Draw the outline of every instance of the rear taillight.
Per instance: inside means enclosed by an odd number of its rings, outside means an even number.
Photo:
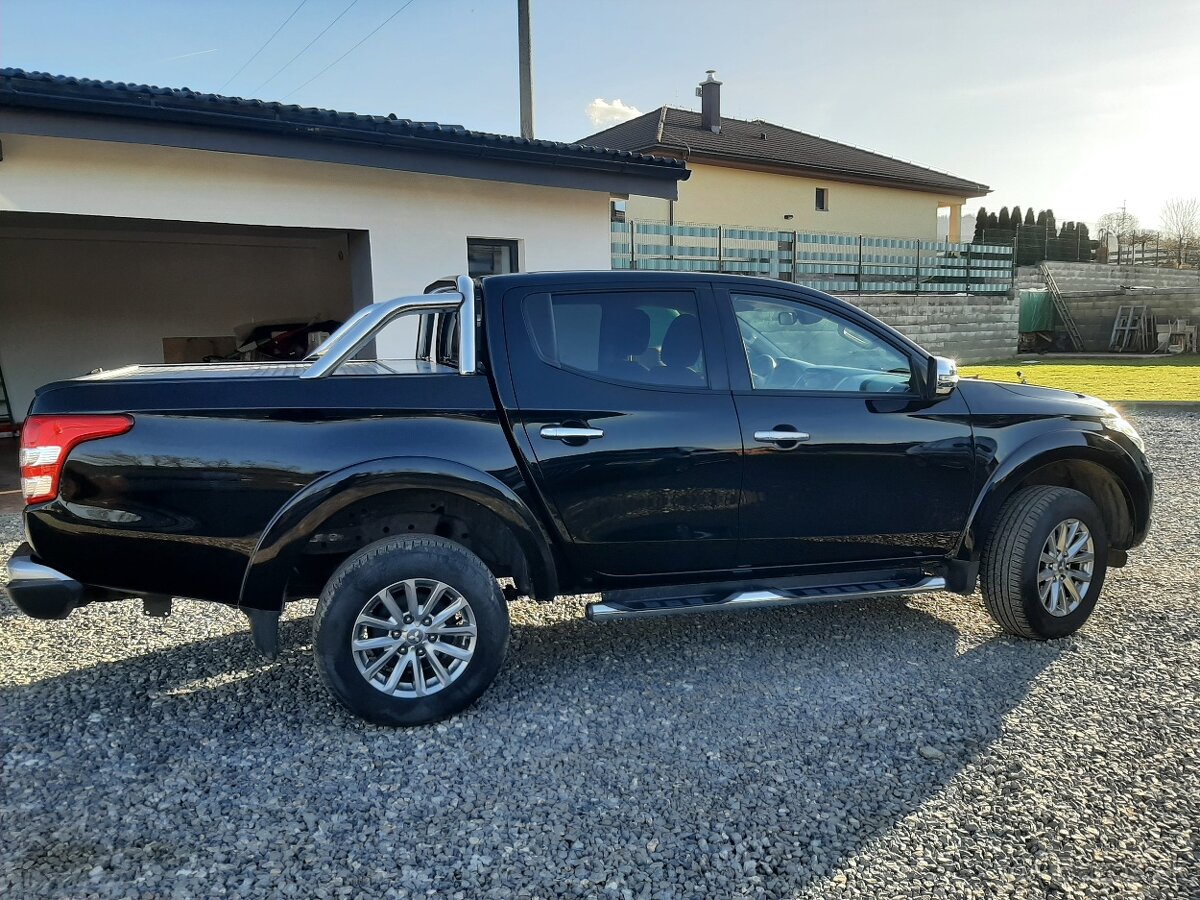
[[[27,417],[21,429],[20,464],[23,496],[27,504],[49,500],[57,495],[62,467],[72,448],[83,442],[118,435],[129,431],[133,425],[133,419],[125,415],[36,415]]]

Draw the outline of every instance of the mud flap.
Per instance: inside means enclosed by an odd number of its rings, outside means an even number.
[[[275,660],[278,656],[280,611],[260,610],[249,608],[242,608],[249,621],[252,639],[255,646],[267,659]]]

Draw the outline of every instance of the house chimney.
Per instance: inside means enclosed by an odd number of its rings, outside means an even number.
[[[715,70],[707,70],[707,79],[696,88],[696,95],[701,97],[701,109],[702,127],[715,133],[720,133],[721,125],[720,102],[720,94],[721,82],[714,79]]]

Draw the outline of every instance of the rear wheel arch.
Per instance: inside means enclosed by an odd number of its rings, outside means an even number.
[[[512,489],[485,472],[443,459],[410,457],[377,460],[327,474],[297,493],[276,515],[260,537],[243,579],[240,606],[264,609],[281,609],[289,584],[296,585],[296,575],[335,569],[341,562],[364,545],[383,538],[433,534],[458,542],[484,560],[499,578],[511,574],[521,590],[539,599],[551,599],[558,591],[558,566],[551,540],[538,518]],[[314,545],[314,537],[355,533],[343,527],[353,523],[364,538],[340,548]],[[325,561],[314,566],[314,556],[327,556]]]

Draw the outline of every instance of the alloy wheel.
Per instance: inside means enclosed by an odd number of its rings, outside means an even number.
[[[1074,612],[1086,597],[1092,578],[1095,560],[1095,548],[1092,536],[1086,525],[1080,519],[1070,518],[1061,522],[1052,529],[1041,551],[1037,577],[1039,600],[1047,612],[1056,617],[1064,617]]]
[[[357,616],[351,635],[352,654],[360,674],[375,688],[390,696],[409,699],[419,698],[442,691],[463,673],[473,657],[477,639],[477,625],[470,604],[462,594],[449,585],[433,579],[412,578],[390,585],[370,598]]]

